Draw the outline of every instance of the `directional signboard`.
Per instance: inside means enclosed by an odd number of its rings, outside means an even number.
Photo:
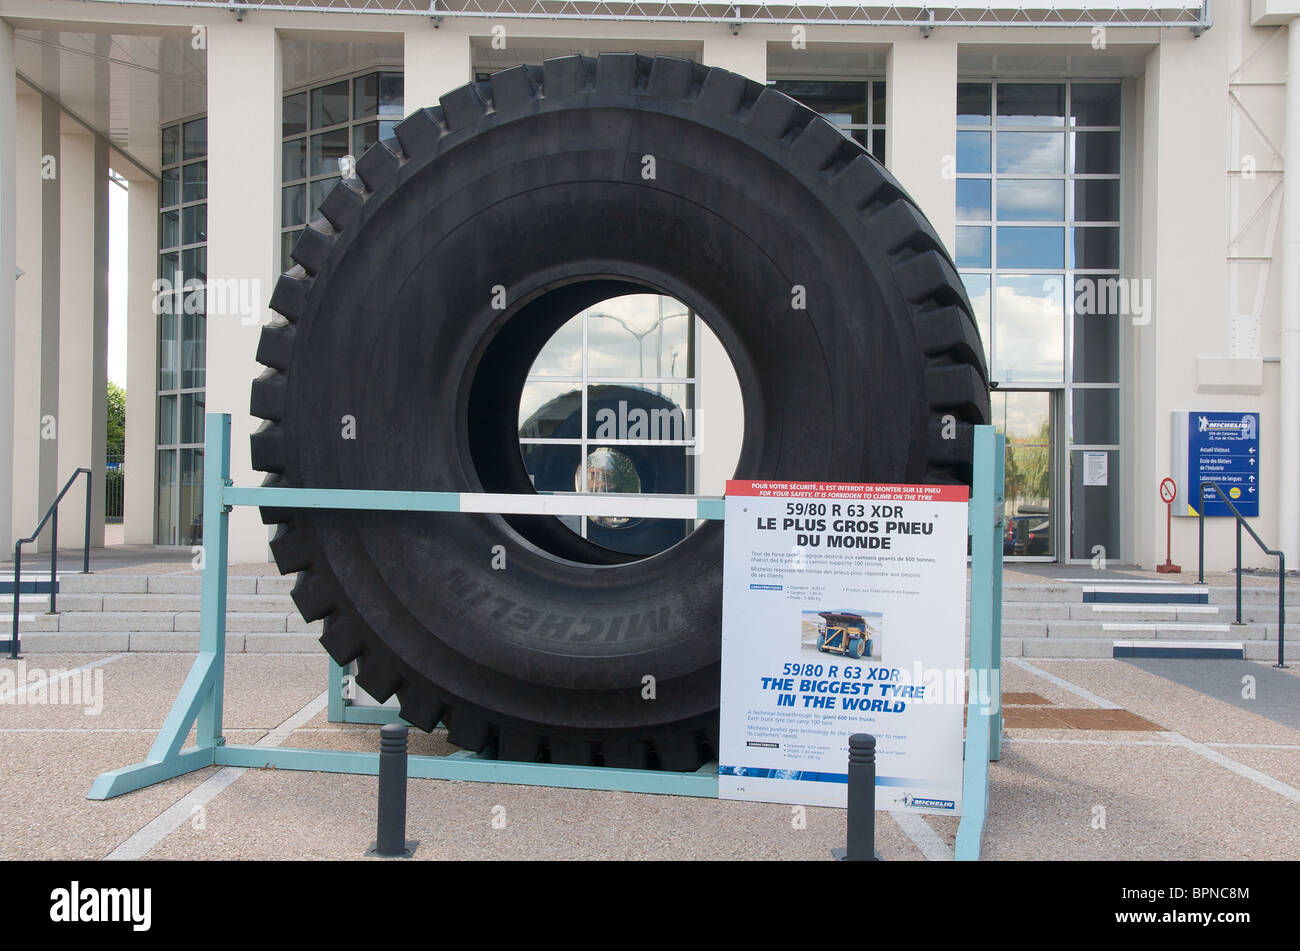
[[[1176,515],[1197,516],[1199,486],[1203,482],[1216,482],[1228,495],[1239,512],[1246,517],[1258,516],[1261,477],[1259,413],[1250,412],[1175,412],[1173,416],[1172,436],[1174,473],[1179,483],[1179,492],[1173,509]],[[1231,512],[1218,494],[1208,488],[1205,497],[1205,515],[1210,516],[1230,516]]]

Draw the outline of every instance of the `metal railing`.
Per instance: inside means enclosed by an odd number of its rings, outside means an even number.
[[[1204,584],[1204,551],[1205,495],[1207,487],[1216,491],[1236,520],[1236,615],[1235,624],[1242,625],[1242,527],[1246,530],[1264,553],[1278,558],[1278,658],[1275,667],[1285,669],[1284,655],[1285,633],[1285,556],[1282,551],[1269,548],[1244,518],[1221,487],[1215,482],[1205,481],[1200,483],[1198,494],[1198,584]]]
[[[17,539],[14,546],[13,589],[13,611],[9,645],[11,658],[18,658],[20,649],[20,603],[22,579],[21,574],[21,549],[24,544],[34,543],[47,522],[51,524],[50,543],[50,573],[49,614],[56,614],[58,538],[58,506],[80,475],[86,475],[84,543],[82,573],[89,573],[89,561],[93,474],[89,468],[80,467],[72,474],[45,513],[30,537]]]

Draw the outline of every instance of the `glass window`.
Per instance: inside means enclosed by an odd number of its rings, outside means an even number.
[[[1036,83],[1020,84],[999,82],[997,88],[998,125],[1063,126],[1065,113],[1065,86],[1061,84],[1048,84]]]
[[[202,201],[206,199],[207,171],[206,161],[189,163],[184,166],[183,183],[183,202],[189,202]]]
[[[180,243],[180,212],[176,210],[162,211],[160,225],[160,243],[162,247],[177,247]]]
[[[957,179],[957,220],[988,221],[991,217],[991,182],[987,179]]]
[[[353,138],[352,154],[357,157],[363,156],[369,148],[379,141],[379,122],[370,122],[353,126],[352,134]]]
[[[303,92],[284,97],[282,109],[282,136],[286,137],[300,134],[307,131],[307,92]]]
[[[306,151],[306,138],[293,139],[282,144],[282,182],[290,182],[305,178],[307,174]]]
[[[177,438],[177,397],[173,395],[165,395],[159,398],[158,432],[157,444],[162,445],[176,444]]]
[[[1077,310],[1074,317],[1073,376],[1074,382],[1100,383],[1117,383],[1119,378],[1119,336],[1120,320],[1116,315],[1099,313],[1089,314],[1079,314]],[[1076,280],[1076,296],[1080,290]]]
[[[536,359],[530,371],[530,377],[560,376],[565,377],[580,377],[582,373],[583,339],[583,316],[579,314],[570,319],[552,336]]]
[[[990,132],[957,131],[956,136],[957,151],[956,158],[956,172],[961,173],[985,173],[990,171],[991,159],[991,143]]]
[[[311,129],[318,129],[346,122],[349,117],[349,83],[345,80],[311,90]]]
[[[1120,170],[1120,138],[1118,132],[1091,131],[1072,133],[1074,147],[1074,172],[1078,174],[1118,174]]]
[[[157,544],[169,545],[179,543],[176,530],[175,509],[177,494],[177,455],[175,450],[162,450],[157,453],[157,492],[155,540]]]
[[[181,449],[179,453],[180,468],[177,529],[180,534],[180,544],[190,545],[201,544],[203,539],[202,517],[203,465],[203,449]]]
[[[177,206],[180,202],[180,168],[171,168],[162,170],[161,179],[162,183],[161,206]]]
[[[181,375],[180,386],[187,389],[205,387],[206,351],[206,317],[202,314],[186,314],[181,317],[182,335],[181,356]]]
[[[1008,275],[1000,274],[995,277],[994,315],[996,322],[993,357],[999,379],[1008,382],[1061,383],[1064,379],[1064,275]]]
[[[1040,180],[998,179],[998,218],[1002,221],[1065,221],[1064,180],[1058,179]]]
[[[206,204],[197,204],[182,208],[182,243],[187,245],[206,241]]]
[[[884,125],[887,120],[886,113],[887,91],[885,81],[873,81],[871,85],[872,89],[872,109],[871,120],[873,124]]]
[[[206,247],[201,245],[194,248],[185,249],[181,254],[182,270],[184,281],[195,280],[201,282],[206,282]]]
[[[1024,268],[1061,268],[1065,266],[1065,228],[998,226],[997,231],[997,261],[999,267]]]
[[[999,391],[991,394],[991,417],[996,430],[1006,435],[1004,463],[1005,490],[1004,555],[1021,556],[1050,556],[1055,554],[1053,519],[1055,490],[1053,440],[1051,420],[1052,393],[1039,391]]]
[[[1071,88],[1071,124],[1075,126],[1119,126],[1121,120],[1120,103],[1121,87],[1119,83],[1093,84],[1074,83]]]
[[[313,221],[320,216],[316,211],[325,198],[341,180],[340,176],[333,178],[315,181],[311,183],[309,196],[310,206],[313,210],[312,215]]]
[[[187,160],[204,157],[207,153],[206,145],[207,141],[206,118],[201,118],[184,123],[183,131],[183,158]]]
[[[959,83],[957,87],[957,126],[988,126],[991,122],[991,86],[986,83]]]
[[[956,263],[958,267],[991,268],[991,249],[990,228],[964,226],[956,228]]]
[[[306,223],[306,206],[307,186],[304,182],[296,185],[287,186],[282,189],[282,212],[281,223],[283,227],[301,226]]]
[[[1073,392],[1073,443],[1082,445],[1119,444],[1119,388],[1076,388]]]
[[[162,149],[162,165],[171,165],[180,161],[180,126],[174,125],[161,129]]]
[[[1076,221],[1099,222],[1103,221],[1107,222],[1118,221],[1120,213],[1120,183],[1118,179],[1077,179],[1074,183],[1074,193],[1075,199],[1074,216]]]
[[[379,97],[379,73],[373,73],[353,79],[353,118],[359,119],[378,115]]]
[[[349,137],[347,129],[337,129],[328,132],[311,136],[310,143],[310,167],[312,176],[335,174],[340,172],[339,160],[349,154]]]
[[[1072,266],[1081,269],[1119,269],[1119,229],[1115,227],[1081,227],[1072,229]]]
[[[999,173],[1028,174],[1061,174],[1064,170],[1064,137],[1060,133],[1046,132],[999,132],[997,142],[997,169]],[[958,133],[959,137],[965,133]]]
[[[284,232],[281,236],[281,270],[284,271],[291,269],[294,263],[291,254],[293,248],[301,233],[302,229]]]
[[[991,308],[991,275],[966,273],[962,277],[974,315],[987,358],[991,348],[990,322]]]

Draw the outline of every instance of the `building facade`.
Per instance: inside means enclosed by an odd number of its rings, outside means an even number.
[[[232,479],[251,485],[249,390],[269,293],[320,202],[403,116],[463,83],[559,54],[627,51],[683,57],[768,82],[824,115],[890,167],[947,242],[974,305],[994,382],[993,420],[1007,435],[1007,557],[1152,566],[1164,560],[1166,512],[1157,487],[1173,470],[1178,413],[1259,413],[1258,481],[1241,487],[1258,506],[1255,529],[1297,563],[1300,546],[1300,182],[1287,180],[1283,156],[1300,152],[1300,59],[1300,0],[1189,6],[1170,3],[1089,11],[958,3],[926,12],[860,5],[776,8],[753,4],[647,9],[583,3],[464,9],[411,4],[203,3],[169,6],[63,0],[0,0],[0,265],[20,274],[0,295],[0,429],[0,544],[27,533],[75,466],[103,467],[109,253],[127,255],[127,473],[125,541],[141,545],[201,545],[203,413],[232,414]],[[668,490],[718,494],[739,449],[742,398],[720,342],[684,303],[647,296],[611,301],[574,316],[537,357],[520,410],[521,452],[540,490],[648,491],[632,465],[652,465]],[[659,550],[691,526],[664,526],[637,538],[616,520],[574,520],[574,531],[628,551]],[[267,531],[252,510],[232,512],[232,559],[266,561]],[[109,168],[129,183],[129,241],[109,247]],[[1207,526],[1208,568],[1230,567],[1232,524],[1219,517]],[[674,432],[627,433],[627,394],[648,414],[687,422]],[[1196,520],[1178,517],[1173,524],[1173,561],[1196,564]],[[91,516],[102,538],[103,506]],[[1272,563],[1249,550],[1248,565]]]

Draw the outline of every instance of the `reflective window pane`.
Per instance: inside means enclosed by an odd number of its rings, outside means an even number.
[[[294,264],[291,254],[293,248],[298,238],[301,234],[301,229],[285,232],[281,236],[281,262],[280,266],[282,271],[286,271],[292,268]]]
[[[161,213],[160,230],[160,245],[165,248],[178,246],[180,242],[180,214],[178,210],[172,210]]]
[[[155,543],[163,545],[179,544],[176,529],[175,510],[177,487],[177,454],[175,450],[162,450],[157,453],[157,481],[156,526]]]
[[[552,376],[579,377],[582,372],[582,316],[579,314],[570,319],[551,337],[538,355],[529,371],[529,377]]]
[[[307,173],[306,152],[307,141],[304,137],[282,143],[282,181],[286,183],[305,178]]]
[[[175,125],[167,127],[162,130],[162,165],[170,165],[180,161],[180,127]]]
[[[1119,389],[1075,388],[1073,392],[1073,442],[1080,445],[1119,444]]]
[[[1081,269],[1117,269],[1119,265],[1119,229],[1111,227],[1086,227],[1072,229],[1072,266]]]
[[[587,388],[587,433],[590,440],[634,440],[638,441],[663,440],[687,441],[693,439],[694,387],[690,384],[636,384],[595,384]]]
[[[1080,174],[1117,174],[1120,170],[1120,134],[1116,132],[1094,132],[1073,132],[1074,164],[1074,172]]]
[[[186,314],[181,317],[182,334],[181,347],[181,378],[180,387],[185,388],[201,388],[205,386],[206,318],[201,314]]]
[[[563,438],[578,439],[582,437],[581,390],[579,384],[567,382],[542,382],[530,381],[525,384],[520,400],[518,433],[521,439],[544,438]]]
[[[201,245],[194,248],[184,250],[181,254],[181,262],[184,281],[195,280],[201,282],[206,282],[206,246]]]
[[[187,245],[206,241],[206,204],[197,204],[182,208],[182,243]]]
[[[307,131],[307,92],[303,92],[284,97],[282,107],[282,136],[290,136],[300,134]]]
[[[1004,382],[1062,382],[1064,375],[1064,275],[998,275],[995,282],[994,319],[996,323],[993,360],[997,379]]]
[[[999,132],[997,144],[998,151],[997,166],[998,173],[1029,174],[1041,174],[1062,173],[1064,169],[1064,135],[1053,132]]]
[[[647,294],[637,294],[607,300],[590,309],[588,316],[588,373],[594,377],[683,377],[691,374],[688,350],[690,321],[685,307],[670,298]]]
[[[1074,194],[1075,198],[1074,217],[1076,221],[1098,222],[1103,221],[1118,221],[1120,213],[1120,182],[1116,179],[1081,179],[1074,182]]]
[[[991,86],[986,83],[957,83],[957,126],[988,126],[991,122]]]
[[[1075,126],[1119,126],[1121,121],[1120,99],[1121,87],[1119,83],[1099,84],[1076,84],[1071,86],[1071,124]]]
[[[183,187],[183,202],[189,202],[206,200],[207,172],[207,166],[206,161],[191,163],[184,166]]]
[[[956,228],[956,263],[959,268],[969,267],[978,268],[991,267],[991,248],[990,227],[967,227]]]
[[[1065,265],[1065,228],[998,226],[997,231],[997,259],[999,267],[1024,268],[1059,268]]]
[[[162,185],[161,206],[173,206],[180,203],[180,168],[170,168],[163,171],[161,177]]]
[[[1100,383],[1105,382],[1118,382],[1119,366],[1119,330],[1122,322],[1114,315],[1097,313],[1091,314],[1078,314],[1077,307],[1074,319],[1073,352],[1074,382]],[[1079,291],[1079,278],[1076,282],[1076,301]]]
[[[379,78],[377,72],[353,79],[353,118],[363,118],[378,115],[379,88]]]
[[[1065,217],[1064,180],[1032,180],[998,179],[998,219],[1005,221],[1063,221]]]
[[[991,136],[989,132],[957,131],[956,136],[957,151],[956,156],[956,172],[961,173],[980,173],[989,172],[991,167]]]
[[[342,128],[310,137],[310,171],[313,176],[339,173],[340,169],[339,160],[349,154],[349,138],[347,129]]]
[[[207,140],[206,117],[185,123],[183,127],[183,158],[187,160],[204,157],[207,151],[206,146]]]
[[[1005,511],[1003,553],[1007,556],[1050,556],[1055,554],[1053,525],[1054,497],[1053,434],[1051,424],[1052,393],[1002,391],[991,393],[991,417],[995,428],[1006,436],[1004,463],[1005,489]]]
[[[875,124],[886,124],[887,84],[883,81],[872,82],[872,96],[871,121]]]
[[[304,182],[299,184],[287,186],[282,189],[282,216],[281,223],[283,227],[302,225],[306,223],[306,204],[307,186]]]
[[[318,129],[347,121],[349,114],[349,83],[345,80],[329,85],[311,90],[311,129]]]
[[[157,441],[159,445],[174,444],[177,440],[177,403],[178,399],[175,395],[159,397],[159,404]]]
[[[957,194],[957,220],[980,221],[988,221],[991,217],[991,182],[987,179],[958,179],[956,184]]]
[[[179,481],[178,489],[179,515],[177,526],[180,544],[187,545],[201,544],[203,539],[202,521],[203,449],[181,449],[179,453]]]
[[[369,148],[378,142],[379,134],[379,122],[368,122],[353,127],[353,139],[352,154],[357,157],[363,156]]]
[[[999,125],[1063,126],[1065,111],[1065,86],[1061,84],[1024,83],[999,83],[997,87],[997,108]]]
[[[180,397],[180,422],[179,443],[199,443],[203,442],[204,424],[204,393],[183,393]]]
[[[883,130],[877,130],[874,134],[874,144],[872,150],[873,156],[884,165],[886,155],[886,132]]]
[[[986,274],[962,273],[961,277],[969,298],[987,359],[990,349],[991,277]]]
[[[379,74],[379,116],[402,117],[404,110],[404,74],[388,72]]]

